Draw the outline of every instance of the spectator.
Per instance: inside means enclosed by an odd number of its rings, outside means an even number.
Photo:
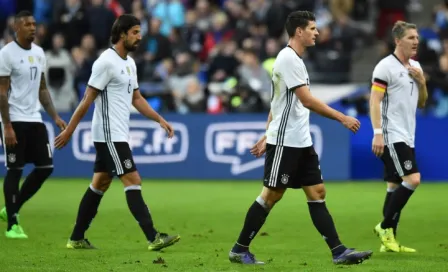
[[[73,61],[68,51],[64,47],[64,36],[58,33],[53,36],[53,45],[51,50],[46,51],[47,67],[46,65],[47,70],[45,71],[47,86],[52,98],[55,107],[57,111],[71,111],[77,106],[78,98],[75,92],[73,83],[74,81],[74,74],[75,70],[73,67]]]

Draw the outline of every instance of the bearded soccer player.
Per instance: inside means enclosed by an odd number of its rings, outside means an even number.
[[[315,41],[318,35],[314,14],[306,11],[297,11],[291,13],[287,18],[285,27],[289,37],[288,46],[281,50],[277,56],[273,67],[271,108],[268,120],[266,136],[261,139],[250,151],[258,158],[266,152],[264,171],[264,186],[260,195],[256,199],[248,210],[244,224],[237,241],[229,253],[230,262],[245,264],[261,264],[249,250],[249,245],[263,225],[274,206],[281,199],[288,188],[295,189],[302,188],[306,195],[310,214],[314,226],[324,239],[331,252],[333,263],[350,265],[360,263],[372,256],[372,251],[358,251],[347,247],[341,242],[331,215],[326,206],[325,200],[326,192],[320,168],[319,160],[312,143],[309,120],[311,110],[325,117],[338,121],[348,129],[354,132],[358,131],[360,124],[356,119],[345,115],[333,109],[311,95],[309,77],[302,56],[307,48],[315,45]]]
[[[380,248],[380,252],[415,252],[417,250],[400,245],[396,240],[396,232],[401,212],[412,195],[419,185],[421,178],[416,161],[415,148],[416,109],[424,107],[428,96],[425,79],[420,63],[410,58],[416,55],[419,41],[419,37],[416,25],[399,21],[393,27],[392,34],[395,41],[395,48],[394,53],[382,59],[374,69],[372,79],[372,88],[370,102],[370,114],[374,133],[371,151],[383,161],[384,167],[384,179],[387,183],[387,192],[383,210],[383,221],[374,228],[375,233],[380,237],[382,244]]]
[[[39,102],[60,129],[64,129],[66,124],[59,116],[53,105],[51,97],[47,89],[44,73],[46,65],[46,59],[43,49],[34,43],[36,28],[36,22],[31,13],[27,11],[21,11],[16,15],[14,24],[16,36],[14,41],[4,46],[0,51],[0,104],[2,140],[5,156],[7,171],[4,181],[5,208],[0,211],[0,219],[8,222],[6,237],[16,239],[24,239],[28,237],[19,223],[18,215],[25,202],[29,200],[40,188],[53,171],[53,160],[46,127],[42,120]],[[36,166],[28,176],[19,190],[19,185],[23,169],[26,163],[32,163]]]
[[[102,198],[109,187],[114,176],[118,176],[123,184],[129,209],[138,223],[148,242],[148,250],[156,251],[172,245],[181,239],[179,235],[170,235],[157,231],[154,226],[150,212],[143,199],[141,191],[141,179],[137,170],[128,141],[131,106],[135,107],[144,116],[159,123],[171,139],[174,134],[172,126],[150,107],[139,91],[135,61],[127,54],[136,50],[141,38],[140,21],[132,15],[122,15],[115,22],[112,28],[111,41],[114,46],[104,51],[94,63],[91,76],[84,97],[74,113],[66,129],[55,140],[55,147],[61,148],[67,144],[72,134],[92,103],[96,103],[92,123],[92,132],[96,155],[93,179],[80,204],[75,226],[66,247],[70,249],[91,249],[95,248],[84,236],[96,214]]]

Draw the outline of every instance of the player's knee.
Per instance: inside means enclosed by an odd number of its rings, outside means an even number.
[[[140,177],[138,172],[136,171],[120,176],[120,178],[125,188],[131,186],[141,186],[141,177]]]
[[[8,168],[6,175],[9,178],[11,178],[15,180],[20,180],[21,177],[23,172],[23,168]]]
[[[109,188],[111,183],[111,180],[106,180],[96,179],[98,180],[93,180],[90,186],[90,187],[92,190],[93,191],[102,194],[106,192]]]
[[[271,208],[279,201],[280,201],[284,194],[285,190],[286,189],[274,188],[270,188],[264,187],[261,194],[261,197],[265,203],[269,208]]]
[[[421,181],[421,177],[420,173],[415,173],[408,176],[404,177],[403,178],[404,182],[411,186],[414,190],[415,189],[419,186]]]
[[[35,173],[38,177],[40,179],[44,180],[48,178],[53,172],[54,169],[51,165],[51,167],[38,167],[35,169]]]
[[[312,186],[303,188],[306,194],[308,202],[309,201],[314,201],[321,200],[325,200],[326,194],[326,190],[324,184],[319,184]]]
[[[110,184],[106,185],[96,184],[92,182],[89,187],[93,192],[99,195],[103,195],[107,190],[109,188]]]

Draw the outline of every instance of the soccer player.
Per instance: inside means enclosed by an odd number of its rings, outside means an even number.
[[[394,53],[382,59],[375,67],[372,78],[372,88],[370,102],[370,113],[374,134],[372,144],[372,150],[375,155],[381,158],[384,164],[384,179],[387,183],[387,192],[383,210],[383,221],[375,227],[374,231],[380,237],[382,244],[380,248],[380,252],[413,252],[417,250],[401,246],[395,239],[396,231],[401,211],[420,183],[421,177],[416,162],[414,145],[415,141],[416,115],[416,107],[423,108],[428,97],[425,78],[419,63],[410,58],[416,55],[419,39],[416,25],[404,22],[399,20],[392,29],[392,34],[395,41],[395,48]]]
[[[122,15],[114,22],[111,33],[111,42],[114,46],[104,51],[94,63],[91,76],[84,96],[74,113],[66,129],[55,140],[55,147],[61,148],[67,144],[72,134],[92,103],[95,102],[95,106],[92,124],[92,130],[93,140],[96,151],[96,158],[92,182],[81,200],[75,226],[66,246],[70,249],[91,249],[95,248],[84,236],[96,214],[102,198],[109,187],[115,175],[119,177],[123,184],[129,209],[140,226],[149,244],[148,249],[155,251],[169,246],[179,241],[180,236],[176,235],[172,236],[156,230],[149,210],[142,197],[141,188],[141,179],[135,165],[128,141],[129,137],[129,127],[131,106],[135,107],[144,116],[157,122],[167,133],[170,138],[174,135],[173,127],[150,107],[139,91],[135,61],[127,54],[136,50],[141,39],[140,21],[132,15]]]
[[[272,89],[271,108],[268,119],[266,136],[262,137],[250,151],[258,158],[266,152],[264,172],[264,186],[261,193],[248,210],[243,228],[237,241],[229,253],[229,258],[231,262],[246,264],[261,264],[249,250],[249,245],[263,225],[268,215],[276,203],[281,200],[287,188],[297,189],[302,188],[306,195],[311,218],[316,228],[326,242],[332,254],[334,264],[359,264],[372,255],[372,251],[356,251],[345,246],[340,240],[333,221],[325,203],[325,196],[326,192],[321,174],[318,156],[314,150],[310,133],[309,116],[311,110],[325,117],[338,121],[351,131],[356,132],[360,127],[359,121],[354,118],[345,115],[331,108],[311,95],[309,77],[302,57],[307,47],[315,46],[315,41],[318,34],[314,14],[307,11],[295,11],[288,15],[285,26],[289,39],[288,46],[281,50],[275,61],[272,76]]]
[[[14,24],[16,39],[3,47],[0,51],[0,104],[2,140],[4,149],[7,171],[4,181],[5,208],[0,211],[0,219],[8,222],[6,233],[6,237],[16,239],[28,238],[18,221],[18,213],[23,206],[40,188],[53,171],[53,160],[46,127],[42,121],[39,102],[60,129],[64,129],[66,124],[59,116],[53,105],[51,97],[47,89],[44,73],[46,64],[45,54],[42,48],[33,43],[36,31],[36,22],[31,13],[27,11],[21,11],[16,15]],[[31,162],[36,166],[28,176],[19,190],[19,186],[24,165]]]

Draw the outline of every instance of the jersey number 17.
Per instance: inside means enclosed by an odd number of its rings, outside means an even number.
[[[31,67],[30,68],[30,80],[35,80],[37,75],[37,67],[33,66]]]

